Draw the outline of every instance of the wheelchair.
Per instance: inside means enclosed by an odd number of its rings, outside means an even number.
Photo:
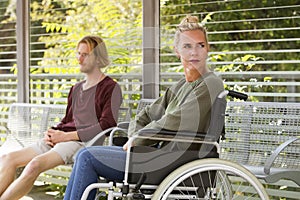
[[[136,146],[128,148],[126,157],[125,176],[123,182],[117,182],[113,181],[96,183],[89,185],[85,190],[81,199],[86,200],[90,191],[97,188],[103,191],[99,193],[96,198],[104,194],[108,200],[121,199],[140,199],[165,200],[188,199],[221,200],[246,199],[258,199],[269,200],[268,194],[258,179],[250,172],[239,164],[218,158],[221,150],[218,141],[225,138],[224,128],[224,124],[226,105],[226,97],[229,96],[235,98],[246,100],[248,95],[234,91],[225,90],[219,94],[212,107],[210,124],[207,133],[175,132],[163,130],[142,129],[137,136],[129,138],[129,147],[136,138],[148,139],[158,141],[168,141],[167,148],[163,147],[161,148],[145,146]],[[186,151],[177,150],[176,147],[179,143],[190,144]]]

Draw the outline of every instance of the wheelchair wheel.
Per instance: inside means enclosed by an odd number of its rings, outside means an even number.
[[[243,167],[235,163],[219,159],[209,158],[194,161],[181,166],[164,179],[153,195],[152,199],[159,200],[191,199],[227,200],[242,199],[255,199],[269,200],[268,195],[260,182],[253,174]]]

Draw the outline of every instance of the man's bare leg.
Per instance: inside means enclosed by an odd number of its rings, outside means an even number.
[[[15,180],[5,191],[0,198],[0,200],[17,200],[19,199],[28,193],[31,189],[35,181],[41,172],[42,172],[55,167],[59,165],[64,164],[64,162],[61,157],[57,153],[53,151],[49,151],[49,152],[39,155],[32,159],[26,166],[23,172],[20,177]]]
[[[8,153],[0,156],[0,183],[1,181],[0,188],[0,197],[2,194],[9,186],[14,180],[17,168],[20,167],[24,166],[29,162],[35,157],[38,155],[32,148],[25,148],[20,150]]]

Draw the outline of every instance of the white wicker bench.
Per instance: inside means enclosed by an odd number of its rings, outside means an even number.
[[[43,137],[43,133],[50,127],[56,125],[64,117],[66,109],[66,105],[47,105],[41,104],[19,103],[14,103],[10,106],[7,124],[7,131],[6,140],[3,144],[0,149],[0,153],[3,153],[15,150],[20,149],[31,144],[39,139]],[[61,185],[66,185],[71,171],[71,165],[63,165],[47,171],[43,173],[39,176],[37,180],[39,181]],[[120,108],[119,117],[118,121],[128,121],[130,118],[130,109],[126,108]]]
[[[267,185],[267,190],[269,194],[275,198],[281,197],[285,198],[298,199],[300,195],[300,107],[300,103],[286,103],[264,102],[228,102],[227,107],[227,115],[225,125],[226,129],[225,140],[221,141],[222,152],[220,158],[231,160],[241,164],[247,168]]]

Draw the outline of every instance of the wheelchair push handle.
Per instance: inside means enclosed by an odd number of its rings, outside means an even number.
[[[232,90],[225,90],[221,92],[218,96],[219,99],[221,99],[227,96],[229,96],[233,98],[235,98],[246,101],[248,97],[248,95],[244,93],[239,92]]]
[[[228,95],[234,98],[235,98],[246,101],[248,97],[248,95],[244,93],[239,92],[232,90],[228,90]]]

